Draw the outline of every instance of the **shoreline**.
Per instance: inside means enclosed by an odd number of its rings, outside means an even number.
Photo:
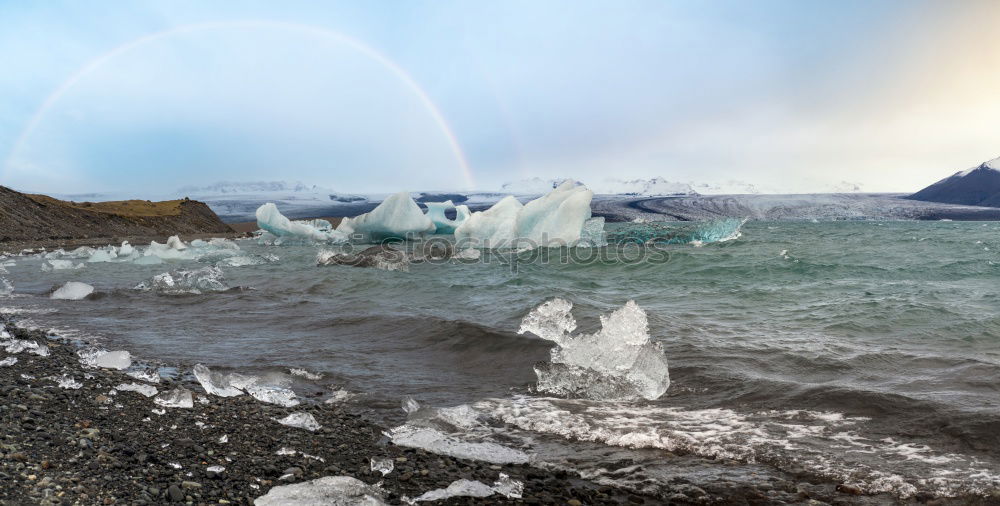
[[[163,379],[152,385],[161,393],[181,387],[194,393],[193,408],[160,407],[152,398],[131,390],[111,393],[116,385],[131,383],[148,384],[117,370],[85,367],[76,352],[82,344],[17,327],[8,315],[0,314],[0,323],[13,338],[48,345],[47,357],[24,351],[13,355],[0,350],[0,361],[14,356],[16,363],[0,367],[0,416],[3,440],[0,444],[0,504],[159,504],[169,502],[196,504],[251,504],[273,487],[338,475],[351,476],[371,485],[381,483],[387,504],[401,504],[403,496],[414,498],[463,478],[493,484],[503,473],[525,485],[521,500],[495,494],[484,498],[460,497],[438,502],[445,504],[593,504],[659,504],[663,500],[592,482],[563,471],[550,471],[523,464],[498,465],[430,453],[424,450],[397,446],[382,435],[385,429],[364,419],[344,403],[322,404],[306,401],[292,409],[260,402],[249,396],[221,397],[207,395],[195,379]],[[280,424],[276,420],[297,412],[310,413],[322,427],[314,432]],[[386,476],[371,470],[371,458],[392,458],[395,469]],[[74,389],[60,387],[55,380],[64,375],[83,385]],[[208,471],[213,465],[226,468],[220,472]]]
[[[15,364],[0,366],[0,506],[27,504],[62,505],[117,504],[252,504],[274,487],[302,483],[325,477],[346,476],[381,487],[387,504],[406,504],[405,500],[463,479],[493,485],[503,474],[523,484],[522,497],[454,497],[435,504],[618,504],[808,504],[812,505],[887,504],[989,504],[989,498],[937,498],[923,494],[904,500],[887,494],[867,495],[857,489],[813,476],[790,474],[781,479],[763,479],[751,485],[722,481],[709,484],[670,480],[655,496],[591,481],[572,471],[547,469],[529,464],[494,464],[436,454],[425,450],[398,446],[384,436],[386,428],[367,419],[348,402],[328,404],[314,400],[327,392],[301,392],[302,404],[289,408],[261,402],[247,395],[224,397],[209,395],[190,374],[190,365],[177,367],[177,379],[161,378],[157,384],[141,381],[118,370],[83,366],[77,351],[91,344],[16,326],[16,315],[0,313],[0,326],[14,338],[48,346],[48,354],[42,357],[27,350],[12,354],[5,351],[0,337],[0,361],[16,358]],[[131,383],[149,385],[162,394],[180,387],[193,393],[193,407],[163,407],[137,391],[116,391],[114,386]],[[322,427],[315,431],[280,424],[276,421],[293,413],[310,413]],[[371,469],[371,458],[393,460],[394,468],[387,476]],[[61,377],[71,378],[81,385],[67,389],[56,382]],[[705,460],[701,465],[724,468],[735,462]],[[664,454],[664,462],[686,456]]]

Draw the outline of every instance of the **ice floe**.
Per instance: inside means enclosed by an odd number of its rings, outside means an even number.
[[[190,270],[180,270],[158,274],[149,279],[136,285],[134,289],[142,291],[148,291],[165,295],[200,294],[211,292],[222,292],[231,288],[225,284],[223,271],[219,268],[214,266],[209,266],[198,269]]]
[[[254,500],[255,506],[318,506],[322,505],[337,506],[380,506],[386,504],[383,499],[386,493],[380,487],[369,485],[355,478],[344,476],[329,476],[301,483],[277,486],[270,489],[267,494]]]
[[[51,299],[66,300],[80,300],[85,298],[94,292],[94,287],[85,283],[73,281],[69,281],[53,292],[50,296]]]
[[[529,332],[557,344],[551,351],[551,363],[535,365],[539,390],[560,395],[585,397],[595,399],[624,399],[643,398],[649,400],[657,399],[665,393],[670,384],[667,360],[661,345],[650,340],[646,314],[633,300],[609,315],[601,315],[602,329],[594,334],[570,335],[577,325],[571,313],[572,304],[564,299],[554,299],[535,308],[523,319],[519,334]]]

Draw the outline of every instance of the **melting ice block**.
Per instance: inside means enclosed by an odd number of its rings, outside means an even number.
[[[254,506],[316,506],[320,505],[341,506],[380,506],[386,504],[383,499],[385,493],[380,487],[369,485],[352,477],[344,476],[329,476],[301,483],[274,487],[264,496],[257,498],[254,502]]]
[[[136,285],[134,289],[142,291],[151,291],[162,295],[200,294],[208,292],[221,292],[229,289],[224,280],[224,272],[218,267],[211,266],[192,270],[180,270],[159,274]]]
[[[422,212],[420,208],[407,192],[400,192],[387,198],[373,210],[354,218],[344,218],[336,230],[348,236],[356,234],[369,241],[378,241],[388,239],[404,239],[434,232],[436,227],[430,218]]]
[[[70,281],[65,284],[53,292],[50,296],[51,299],[68,300],[81,300],[94,292],[94,287],[85,283],[80,282]]]
[[[155,396],[158,392],[154,386],[132,382],[127,384],[123,383],[115,387],[115,390],[122,391],[129,391],[139,393],[147,397]]]
[[[188,390],[181,387],[175,389],[161,394],[154,398],[154,402],[158,405],[170,408],[193,408],[193,398],[192,393]]]
[[[427,217],[431,219],[436,228],[435,234],[453,234],[457,228],[469,218],[470,214],[468,206],[464,205],[455,206],[451,199],[444,202],[425,202],[427,209]],[[451,209],[456,209],[456,220],[451,220],[446,217],[445,212]]]
[[[304,412],[295,412],[277,421],[283,425],[305,429],[311,431],[317,430],[322,427],[315,419],[312,414]]]
[[[437,489],[429,491],[414,499],[415,502],[419,502],[438,501],[454,497],[471,497],[482,498],[491,496],[495,493],[494,489],[488,485],[478,481],[463,479],[452,482],[446,489]]]
[[[591,216],[590,204],[594,193],[584,186],[579,186],[572,180],[567,180],[548,194],[530,202],[523,207],[518,214],[515,226],[515,233],[519,241],[528,242],[527,246],[551,246],[574,245],[579,241],[584,224]]]
[[[127,351],[109,351],[91,348],[78,351],[81,363],[87,366],[111,369],[122,370],[126,369],[132,365],[131,354]]]
[[[276,205],[272,203],[265,203],[257,209],[256,214],[258,226],[267,232],[279,238],[279,240],[285,239],[324,242],[346,242],[347,236],[330,228],[330,224],[324,220],[300,221],[294,221],[290,220],[279,212]]]
[[[538,389],[559,395],[578,396],[596,399],[657,399],[665,393],[670,384],[667,360],[660,344],[652,342],[648,333],[648,321],[645,313],[633,300],[609,315],[601,315],[602,329],[593,335],[569,335],[577,326],[570,312],[573,305],[569,302],[558,298],[547,302],[534,309],[524,318],[519,333],[530,332],[544,339],[554,341],[558,346],[551,351],[551,363],[535,366],[538,379]]]
[[[507,196],[499,201],[486,211],[472,213],[455,231],[456,244],[463,248],[475,247],[480,248],[502,248],[509,247],[515,238],[515,227],[518,214],[524,206],[514,196]]]

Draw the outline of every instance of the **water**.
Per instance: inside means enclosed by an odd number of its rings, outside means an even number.
[[[1000,460],[993,452],[1000,440],[1000,224],[960,222],[750,222],[739,239],[703,246],[663,245],[667,256],[655,262],[524,261],[517,264],[473,262],[413,264],[408,272],[314,265],[319,246],[267,246],[240,240],[238,256],[265,259],[254,265],[217,257],[155,265],[87,263],[83,269],[43,272],[41,257],[21,257],[1,275],[13,283],[15,296],[0,300],[1,307],[20,311],[21,322],[97,339],[108,349],[128,349],[135,358],[277,376],[297,367],[323,376],[318,380],[289,376],[301,396],[329,395],[335,388],[361,394],[352,400],[392,426],[403,422],[400,400],[407,395],[432,408],[458,407],[456,411],[425,409],[410,417],[410,423],[450,430],[457,437],[496,441],[530,454],[541,463],[578,468],[596,479],[652,490],[678,469],[664,464],[664,452],[741,461],[743,480],[788,471],[854,483],[871,492],[885,491],[905,498],[923,490],[945,495],[988,494],[1000,491]],[[653,402],[603,402],[549,398],[533,392],[534,363],[548,360],[549,342],[516,333],[523,315],[553,296],[571,300],[581,332],[599,328],[597,317],[633,300],[648,313],[651,335],[663,345],[669,359],[672,384],[665,397]],[[204,293],[167,295],[157,290],[135,290],[136,285],[166,271],[201,268],[218,264],[224,287],[208,283]],[[70,280],[92,284],[97,293],[81,301],[49,300],[46,293]],[[609,465],[625,458],[641,469]],[[718,478],[702,468],[705,481]]]

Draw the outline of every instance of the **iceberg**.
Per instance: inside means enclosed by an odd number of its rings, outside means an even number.
[[[286,240],[293,240],[323,242],[346,242],[348,236],[331,228],[330,223],[323,220],[301,221],[292,221],[280,213],[275,204],[269,202],[260,206],[256,212],[257,224],[263,230],[277,237],[278,244]]]
[[[558,345],[551,350],[551,363],[536,365],[537,385],[538,390],[560,395],[585,397],[600,400],[657,399],[665,393],[670,384],[667,360],[661,345],[650,340],[646,313],[632,300],[611,314],[601,316],[602,329],[591,335],[569,335],[577,326],[570,312],[572,303],[559,298],[546,302],[534,309],[523,319],[519,334],[529,332]]]
[[[424,203],[427,208],[427,217],[431,220],[435,227],[435,234],[453,234],[457,228],[469,218],[470,214],[468,206],[464,205],[457,206],[450,200],[442,202],[426,202]],[[446,217],[445,212],[451,209],[455,209],[456,213],[456,220],[451,220]]]
[[[455,229],[456,249],[479,248],[492,249],[509,247],[515,238],[515,228],[518,214],[524,206],[514,196],[507,196],[499,201],[487,210],[473,213],[460,225]]]
[[[420,208],[407,192],[401,192],[390,196],[371,211],[356,217],[343,219],[336,230],[342,234],[365,241],[374,242],[385,240],[405,239],[432,233],[436,230],[436,226],[428,216],[424,214]]]
[[[525,204],[517,215],[515,227],[515,234],[519,242],[527,242],[529,247],[566,246],[573,246],[579,241],[584,224],[591,216],[590,204],[593,196],[592,192],[584,186],[579,186],[572,180],[567,180],[548,194]]]
[[[301,428],[311,431],[315,431],[321,428],[321,426],[315,419],[312,414],[304,412],[295,412],[279,420],[275,420],[280,424],[292,427]]]
[[[386,504],[383,499],[385,493],[380,487],[369,485],[355,478],[346,476],[329,476],[297,484],[277,486],[270,489],[267,494],[254,500],[254,506],[317,506],[321,505],[336,506],[381,506]]]
[[[70,281],[65,284],[53,292],[50,296],[51,299],[66,300],[81,300],[94,292],[94,287],[85,283],[80,282]]]
[[[118,255],[115,247],[111,246],[109,247],[96,250],[86,261],[89,263],[98,263],[111,262],[118,258]]]

